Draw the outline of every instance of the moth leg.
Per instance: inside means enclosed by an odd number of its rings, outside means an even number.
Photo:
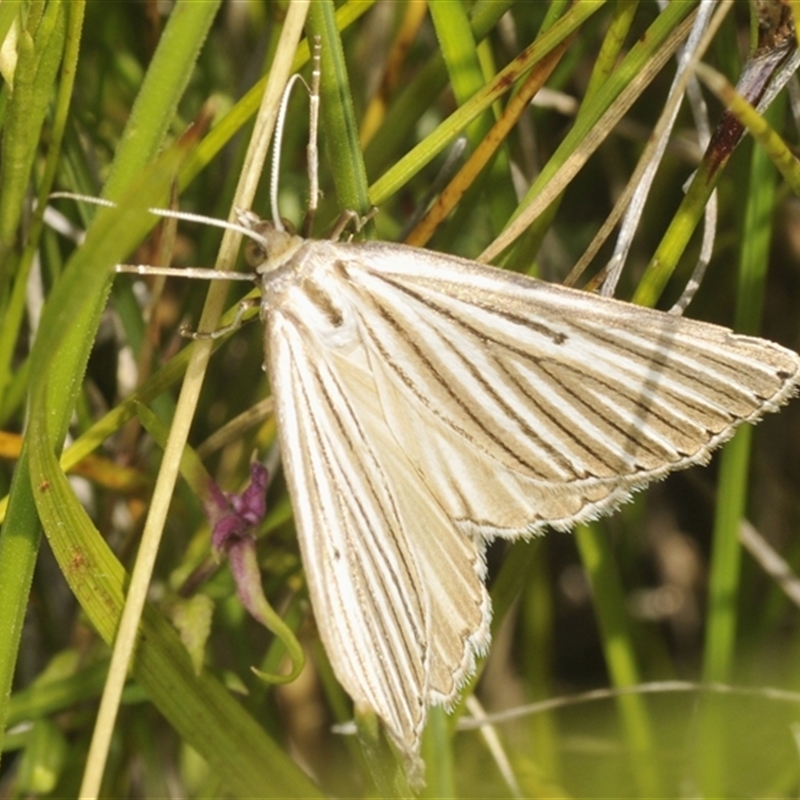
[[[330,238],[333,241],[338,241],[348,226],[352,225],[353,230],[353,234],[361,231],[369,221],[373,219],[377,214],[379,209],[374,205],[367,214],[362,216],[354,210],[350,209],[343,211],[339,217],[331,233]]]
[[[311,83],[309,89],[310,100],[309,105],[309,139],[307,147],[307,162],[309,181],[309,201],[302,229],[304,238],[310,237],[314,219],[317,209],[320,196],[318,173],[319,162],[318,149],[318,130],[320,99],[321,69],[321,37],[317,35],[313,39]]]
[[[234,319],[228,324],[212,331],[192,331],[188,325],[182,325],[179,330],[181,336],[194,340],[205,339],[217,339],[233,331],[237,330],[241,327],[245,313],[252,308],[260,306],[260,298],[254,297],[252,298],[246,298],[239,303]]]

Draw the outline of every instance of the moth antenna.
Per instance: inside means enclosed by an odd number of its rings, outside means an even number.
[[[190,212],[168,209],[148,208],[148,212],[160,218],[173,218],[183,221],[199,223],[237,232],[256,242],[260,246],[266,249],[266,239],[252,225],[242,224]],[[107,199],[69,192],[54,192],[49,195],[49,199],[68,199],[104,207],[115,208],[117,204]]]
[[[50,193],[47,199],[71,199],[77,202],[83,202],[94,205],[111,208],[115,208],[117,204],[112,201],[102,198],[78,193],[59,191]]]
[[[288,82],[282,96],[273,137],[273,148],[270,181],[270,200],[272,220],[275,229],[282,232],[286,230],[280,216],[278,205],[278,196],[281,147],[289,99],[296,82],[302,83],[310,97],[310,126],[307,154],[310,188],[309,206],[303,228],[304,232],[309,228],[318,204],[319,189],[318,184],[318,127],[320,96],[321,64],[321,37],[315,36],[312,51],[312,67],[311,84],[309,85],[299,73],[292,76]]]
[[[295,85],[299,81],[306,87],[307,91],[311,91],[308,85],[300,74],[296,73],[289,80],[284,90],[279,108],[273,139],[273,147],[270,182],[270,197],[272,220],[276,230],[284,232],[285,227],[280,217],[278,206],[278,194],[280,159],[280,154],[289,98]]]

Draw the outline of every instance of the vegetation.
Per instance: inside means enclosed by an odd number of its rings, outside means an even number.
[[[266,114],[253,124],[268,76],[299,69],[308,77],[309,43],[291,44],[285,30],[302,4],[179,0],[164,17],[158,4],[34,1],[0,4],[0,133],[0,515],[0,742],[0,796],[78,797],[134,561],[154,562],[137,648],[114,722],[101,797],[285,797],[401,795],[407,792],[388,747],[360,720],[361,738],[331,731],[354,712],[332,675],[311,618],[286,490],[278,463],[258,321],[213,342],[186,342],[179,327],[215,329],[224,306],[230,319],[243,292],[238,284],[214,287],[201,319],[205,282],[112,276],[115,263],[214,266],[222,234],[204,224],[159,222],[146,209],[170,205],[225,220],[237,199],[250,135],[267,136]],[[644,492],[614,516],[577,531],[492,548],[490,578],[495,614],[492,650],[453,715],[434,713],[426,733],[427,797],[795,796],[800,786],[797,593],[796,588],[800,403],[733,438],[709,467],[678,474]],[[476,258],[518,217],[521,232],[492,250],[494,263],[559,282],[565,281],[624,192],[639,163],[653,160],[649,137],[674,98],[675,53],[702,7],[717,12],[703,60],[736,84],[743,72],[773,78],[796,50],[788,3],[640,3],[633,0],[392,2],[314,0],[305,29],[322,42],[321,204],[313,235],[325,236],[342,210],[379,211],[366,234]],[[798,347],[797,210],[793,156],[774,132],[795,143],[798,133],[784,89],[763,116],[736,110],[760,135],[737,144],[737,122],[706,89],[712,126],[724,126],[704,157],[695,117],[682,105],[628,252],[616,296],[669,309],[681,296],[701,256],[702,220],[716,187],[718,207],[713,256],[687,314]],[[271,465],[267,515],[257,534],[264,593],[290,631],[277,636],[243,611],[226,561],[214,557],[206,513],[210,479],[229,492],[243,489],[254,450]],[[281,153],[280,214],[300,225],[307,197],[308,101],[299,92],[289,105]],[[478,704],[488,713],[518,707],[520,716],[495,724],[490,742],[474,730],[456,730]],[[620,229],[615,221],[577,285],[596,290]],[[301,678],[281,686],[254,675],[289,672],[286,641],[295,635],[307,653]],[[88,235],[80,246],[42,221],[48,204]],[[268,217],[269,180],[248,167],[247,181],[260,184],[252,208]],[[55,190],[101,196],[119,204],[112,209],[48,196]],[[785,558],[783,577],[766,559],[769,546]]]

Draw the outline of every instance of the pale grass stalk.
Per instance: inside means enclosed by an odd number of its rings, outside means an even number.
[[[122,693],[136,642],[137,632],[178,471],[212,346],[210,340],[195,343],[179,398],[132,575],[128,594],[112,656],[108,679],[104,688],[79,797],[89,800],[98,797],[100,786]],[[283,88],[287,81],[308,8],[308,0],[297,0],[289,5],[286,19],[234,201],[235,207],[247,208],[251,205],[266,157]],[[226,294],[225,286],[211,286],[200,324],[202,330],[213,330],[221,314]],[[240,234],[227,230],[220,248],[217,264],[218,269],[230,269],[238,251]]]

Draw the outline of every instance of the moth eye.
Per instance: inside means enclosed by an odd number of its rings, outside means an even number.
[[[262,264],[267,258],[267,253],[264,247],[256,241],[250,240],[245,243],[244,252],[244,257],[247,264],[251,267],[255,268]]]
[[[280,249],[284,241],[295,235],[295,227],[289,220],[281,217],[281,223],[284,229],[280,233],[275,230],[275,226],[267,220],[248,226],[263,239],[260,242],[250,238],[244,245],[244,258],[248,265],[255,268],[260,267],[269,257],[269,251],[264,245],[264,241],[268,242],[271,250],[275,244]],[[277,242],[282,242],[278,246]]]
[[[250,267],[257,268],[267,260],[269,253],[262,243],[251,239],[246,242],[244,248],[244,257],[247,263]],[[262,221],[252,226],[252,230],[256,233],[274,242],[275,234],[275,228],[272,222],[268,221]],[[289,236],[293,236],[296,231],[295,227],[292,222],[284,218],[280,218],[285,232]]]

